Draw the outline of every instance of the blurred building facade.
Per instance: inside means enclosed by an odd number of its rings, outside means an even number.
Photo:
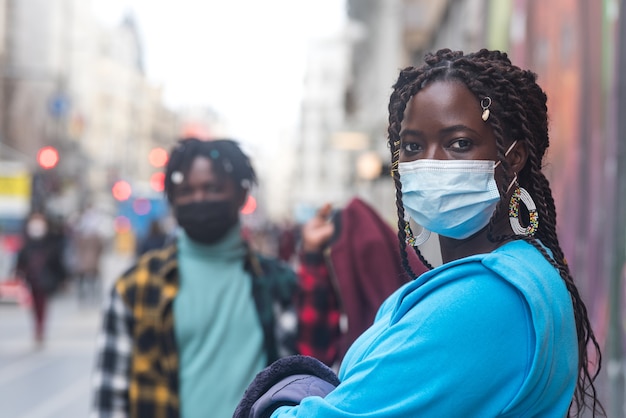
[[[309,47],[301,108],[299,139],[296,153],[300,161],[295,167],[295,183],[294,192],[291,197],[297,220],[304,221],[318,205],[327,200],[336,202],[345,196],[346,188],[350,186],[349,179],[350,156],[348,147],[341,149],[333,144],[333,140],[342,129],[345,118],[344,99],[345,87],[349,80],[349,61],[351,48],[349,34],[345,31],[327,39],[319,40]]]
[[[399,69],[417,61],[433,43],[433,39],[440,33],[440,25],[452,3],[459,3],[464,8],[478,8],[479,0],[460,2],[421,0],[345,0],[347,22],[343,32],[332,38],[321,40],[311,48],[301,112],[301,127],[297,141],[298,162],[295,166],[293,194],[289,203],[300,220],[311,214],[315,208],[328,201],[340,207],[356,194],[369,202],[391,222],[395,222],[394,188],[389,175],[388,162],[390,158],[386,142],[387,130],[387,107],[391,86],[398,74]],[[459,32],[471,32],[477,46],[484,37],[480,24],[476,23],[471,29],[466,27]],[[459,35],[463,40],[470,36]]]
[[[0,5],[0,124],[1,158],[7,160],[19,158],[33,174],[41,170],[36,161],[37,151],[44,146],[52,146],[59,151],[59,165],[41,175],[54,178],[54,187],[45,191],[45,209],[63,216],[80,209],[90,202],[106,207],[114,207],[110,189],[112,182],[121,178],[133,183],[148,180],[151,168],[147,161],[148,151],[157,146],[169,146],[180,130],[178,116],[164,106],[160,88],[151,84],[146,78],[142,64],[143,52],[134,19],[130,15],[116,27],[104,27],[91,15],[90,2],[78,0],[1,0]]]
[[[7,9],[6,4],[7,0],[0,0],[0,74],[5,74],[6,60],[6,38],[7,32],[6,13]],[[0,98],[4,98],[4,83],[0,81]],[[4,126],[4,112],[0,112],[0,127]]]
[[[158,147],[169,149],[180,130],[180,122],[176,113],[167,109],[163,104],[161,88],[150,83],[146,77],[142,63],[143,53],[136,23],[132,16],[126,16],[118,27],[108,28],[99,28],[95,44],[98,49],[93,73],[99,82],[95,83],[91,92],[88,112],[91,116],[86,126],[84,143],[93,163],[99,169],[91,171],[94,176],[92,182],[98,190],[108,191],[114,182],[120,180],[128,181],[134,188],[141,188],[141,184],[148,184],[154,169],[147,161],[151,149]]]
[[[534,70],[548,97],[551,143],[545,169],[552,186],[559,218],[558,231],[565,254],[589,309],[592,322],[605,354],[605,361],[600,383],[601,393],[610,416],[624,416],[624,346],[622,289],[626,231],[624,218],[626,199],[626,123],[622,121],[626,106],[626,25],[624,21],[626,2],[622,0],[606,0],[595,2],[572,0],[541,1],[537,0],[347,0],[348,26],[358,27],[358,36],[344,38],[342,50],[346,57],[325,60],[317,58],[310,74],[321,74],[325,71],[334,74],[333,91],[326,91],[334,104],[325,111],[312,105],[325,87],[310,88],[304,98],[299,173],[295,178],[311,204],[318,206],[327,201],[340,204],[351,195],[358,194],[367,199],[394,223],[393,186],[386,172],[375,180],[363,181],[348,168],[343,171],[336,166],[354,167],[362,153],[373,153],[381,158],[383,167],[390,157],[386,148],[386,107],[391,86],[401,67],[422,63],[423,53],[445,47],[455,50],[473,51],[483,47],[507,51],[514,64]],[[345,140],[359,138],[358,150],[345,159],[332,139],[343,133]]]

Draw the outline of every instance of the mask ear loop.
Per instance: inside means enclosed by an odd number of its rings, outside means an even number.
[[[504,155],[505,159],[507,157],[509,153],[510,153],[517,143],[519,141],[515,140],[513,142],[506,151]],[[501,161],[497,161],[494,165],[494,171],[501,163]]]
[[[513,179],[510,183],[508,187],[507,186],[506,194],[508,194],[513,186],[513,185],[517,183],[517,174],[515,174]]]
[[[513,186],[517,181],[517,174],[516,172],[513,179],[507,188],[506,193],[507,195]],[[519,141],[515,140],[513,142],[506,151],[504,155],[505,159],[518,142]],[[494,165],[494,171],[501,163],[501,161],[497,161]]]

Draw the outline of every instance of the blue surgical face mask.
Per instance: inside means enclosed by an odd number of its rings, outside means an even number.
[[[435,160],[424,159],[400,163],[398,167],[402,185],[402,201],[406,211],[421,226],[442,236],[458,239],[465,239],[479,231],[487,225],[495,209],[500,197],[494,176],[495,162],[488,160]]]

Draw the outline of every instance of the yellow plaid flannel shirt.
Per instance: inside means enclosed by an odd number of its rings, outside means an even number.
[[[92,417],[117,417],[119,413],[133,417],[174,418],[179,416],[178,375],[178,355],[174,336],[173,304],[178,288],[177,247],[173,244],[163,249],[150,252],[139,259],[137,263],[116,282],[104,312],[103,329],[99,343],[98,363],[94,379],[95,393]],[[249,251],[246,266],[253,279],[253,294],[265,338],[265,348],[269,364],[279,358],[296,353],[297,324],[294,303],[298,289],[296,276],[292,269],[280,261],[260,256]]]

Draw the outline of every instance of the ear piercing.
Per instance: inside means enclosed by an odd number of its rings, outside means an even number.
[[[181,184],[184,178],[184,175],[179,171],[175,171],[172,173],[170,178],[173,184]]]
[[[482,116],[481,116],[483,121],[487,121],[490,115],[490,113],[489,106],[490,108],[492,102],[491,98],[487,96],[487,97],[483,98],[480,103],[482,110],[483,108]]]

